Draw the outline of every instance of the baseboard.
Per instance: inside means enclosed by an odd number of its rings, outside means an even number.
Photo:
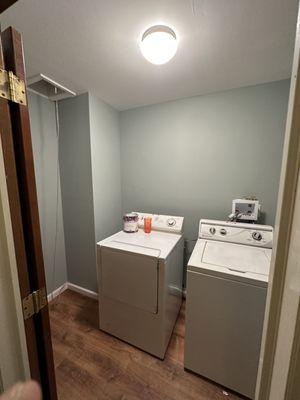
[[[89,290],[77,285],[73,284],[69,282],[67,282],[62,285],[56,289],[47,296],[48,303],[68,289],[86,296],[94,299],[98,299],[98,293]]]
[[[48,295],[47,297],[48,303],[50,302],[59,295],[65,291],[68,287],[67,281],[66,283],[65,283],[59,287],[49,294]]]
[[[69,282],[66,282],[47,296],[48,300],[48,302],[52,301],[53,299],[68,289],[94,299],[98,299],[98,293],[94,292],[90,290],[77,285],[73,284]],[[186,289],[183,289],[183,290],[182,294],[184,299],[186,298]]]
[[[98,299],[98,293],[92,291],[77,285],[73,284],[69,282],[67,282],[66,285],[67,285],[67,289],[69,289],[76,292],[86,296],[94,299]]]

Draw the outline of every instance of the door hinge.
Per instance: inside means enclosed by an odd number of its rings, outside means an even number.
[[[26,92],[25,85],[24,81],[18,78],[13,72],[0,69],[0,97],[4,98],[18,104],[27,105],[26,96]]]
[[[23,306],[23,310],[24,320],[25,320],[36,314],[44,307],[48,304],[47,297],[46,288],[44,287],[34,292],[33,292],[26,297],[22,300]]]

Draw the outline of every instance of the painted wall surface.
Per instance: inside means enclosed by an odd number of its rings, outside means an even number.
[[[9,203],[5,170],[2,149],[2,145],[0,140],[0,395],[4,389],[6,389],[16,382],[25,380],[30,378],[29,365],[27,354],[26,341],[23,317],[22,303],[21,301],[17,268]]]
[[[60,137],[60,149],[59,153],[62,190],[63,217],[64,221],[66,253],[69,282],[79,285],[90,290],[97,291],[95,236],[91,159],[90,125],[89,118],[89,95],[86,93],[79,96],[61,101],[59,103]]]
[[[225,219],[230,212],[232,199],[244,195],[256,195],[263,204],[262,223],[274,224],[289,85],[289,80],[191,98],[120,112],[115,110],[91,94],[85,94],[59,102],[60,138],[59,152],[62,208],[59,204],[59,219],[60,223],[57,256],[60,265],[66,262],[61,269],[54,286],[50,284],[53,258],[55,197],[57,140],[55,129],[54,104],[36,96],[30,96],[30,104],[37,180],[48,287],[53,288],[67,281],[97,292],[96,256],[95,243],[122,228],[122,212],[134,210],[166,214],[181,215],[185,216],[185,237],[188,242],[187,254],[191,251],[197,235],[199,218]],[[64,229],[61,222],[63,213]],[[65,241],[65,256],[63,250]]]
[[[289,80],[272,83],[244,88],[124,111],[120,113],[122,189],[123,211],[135,210],[174,215],[181,215],[185,217],[185,235],[188,240],[197,239],[199,218],[226,219],[231,210],[232,199],[247,195],[256,195],[262,203],[263,208],[262,223],[274,224],[287,106],[288,100]]]
[[[121,186],[120,157],[120,141],[119,118],[119,113],[113,108],[97,98],[93,94],[89,94],[89,109],[92,170],[93,186],[95,233],[96,242],[117,232],[122,226]]]
[[[29,93],[29,108],[32,138],[34,158],[40,220],[44,261],[48,294],[57,288],[67,281],[67,273],[63,219],[62,212],[61,189],[60,184],[58,160],[58,142],[55,111],[55,103],[33,93]],[[56,212],[58,209],[57,222],[56,219]]]

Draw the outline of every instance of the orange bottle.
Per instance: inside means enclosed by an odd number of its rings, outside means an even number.
[[[152,225],[152,218],[150,217],[145,217],[144,220],[144,232],[147,233],[151,233]]]

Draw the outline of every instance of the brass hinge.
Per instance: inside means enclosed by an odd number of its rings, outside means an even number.
[[[23,310],[24,320],[25,320],[36,314],[44,307],[48,304],[47,297],[46,288],[44,287],[34,292],[33,292],[26,297],[22,300],[23,306]]]
[[[26,96],[26,92],[25,85],[24,81],[18,78],[13,72],[0,69],[0,97],[4,98],[18,104],[27,105]]]

